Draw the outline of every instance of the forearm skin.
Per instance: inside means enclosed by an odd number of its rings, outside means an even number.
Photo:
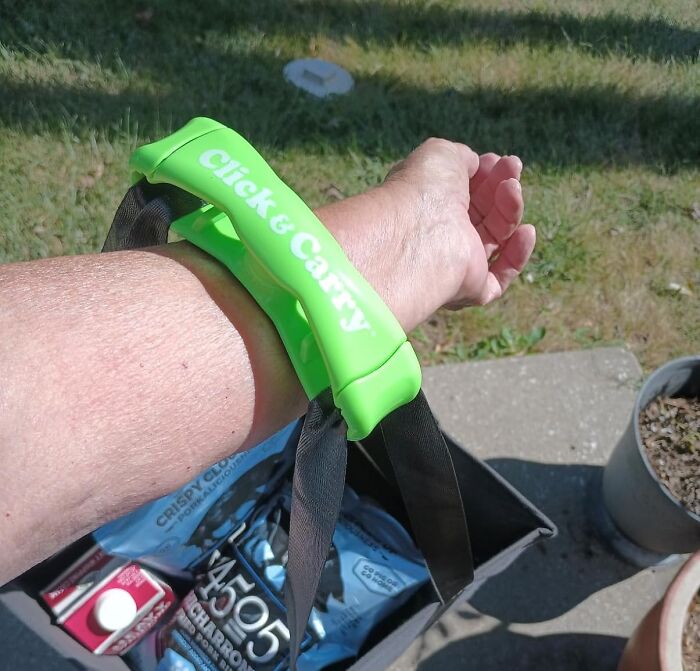
[[[4,557],[0,565],[0,585],[90,530],[178,487],[214,461],[258,443],[304,412],[307,401],[273,325],[225,268],[186,242],[146,250],[52,259],[0,266],[0,531]],[[371,215],[375,200],[370,197],[317,213],[333,225],[349,227],[349,217]],[[354,253],[365,257],[360,236],[356,236]]]

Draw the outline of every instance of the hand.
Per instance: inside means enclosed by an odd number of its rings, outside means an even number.
[[[523,201],[519,180],[522,164],[517,157],[486,154],[480,157],[465,145],[438,139],[429,139],[393,168],[382,185],[366,193],[320,209],[318,215],[336,237],[350,258],[387,303],[407,331],[414,328],[442,306],[455,309],[469,305],[484,305],[501,296],[527,263],[535,244],[535,227],[521,224]]]

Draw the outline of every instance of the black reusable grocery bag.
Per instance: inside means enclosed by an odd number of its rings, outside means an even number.
[[[449,610],[468,600],[484,582],[504,570],[535,542],[552,537],[557,532],[552,522],[492,468],[446,436],[460,485],[461,494],[469,525],[474,562],[474,579],[456,599],[442,605],[432,585],[428,583],[403,606],[373,631],[358,660],[348,668],[352,671],[380,671],[385,669],[419,636]],[[120,658],[99,657],[91,654],[61,629],[52,625],[48,614],[31,595],[49,583],[46,571],[34,570],[7,586],[0,594],[0,601],[62,657],[76,662],[77,667],[95,671],[129,671],[129,666]],[[348,482],[361,494],[372,495],[398,519],[402,519],[401,500],[374,465],[367,464],[364,451],[351,447],[348,468]],[[472,668],[477,671],[480,663],[476,659]],[[469,625],[466,621],[464,625],[467,634]]]

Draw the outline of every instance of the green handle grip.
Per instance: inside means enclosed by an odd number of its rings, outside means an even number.
[[[308,396],[312,398],[330,384],[336,402],[348,425],[348,436],[352,441],[366,437],[387,414],[416,397],[421,383],[420,367],[410,344],[394,316],[346,257],[337,242],[300,198],[282,182],[255,149],[236,132],[212,120],[198,117],[170,136],[138,149],[129,161],[136,180],[145,175],[149,182],[173,184],[211,204],[175,222],[174,228],[187,239],[219,259],[232,270],[274,322]]]

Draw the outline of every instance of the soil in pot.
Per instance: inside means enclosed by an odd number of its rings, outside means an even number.
[[[700,671],[700,591],[695,597],[689,609],[687,619],[685,625],[683,639],[683,671]]]
[[[700,515],[700,398],[681,398],[657,397],[649,403],[640,416],[640,435],[649,461],[664,486],[691,512]]]

